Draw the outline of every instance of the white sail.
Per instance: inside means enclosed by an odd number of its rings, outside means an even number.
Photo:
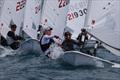
[[[1,35],[1,31],[3,24],[1,22],[1,15],[3,7],[5,0],[0,0],[0,37]]]
[[[5,0],[0,0],[0,16],[1,18],[1,14],[2,10]]]
[[[1,22],[1,26],[2,30],[1,28],[1,33],[5,38],[7,34],[7,32],[11,29],[9,27],[11,26],[9,25],[13,23],[17,25],[16,35],[17,34],[19,34],[20,28],[22,26],[23,20],[24,16],[23,18],[24,14],[24,8],[26,1],[27,0],[4,0],[4,3],[2,7],[1,13],[0,17],[1,16],[0,18]]]
[[[27,0],[25,9],[24,22],[23,31],[32,38],[35,39],[37,39],[37,31],[38,27],[40,24],[40,17],[42,4],[42,0]]]
[[[88,0],[70,0],[69,11],[67,17],[67,26],[73,30],[73,34],[72,37],[75,38],[76,38],[81,31],[81,28],[85,27],[84,26],[85,17],[87,10],[87,6]]]
[[[120,56],[120,50],[119,52],[120,48],[120,21],[119,23],[120,19],[120,1],[118,0],[90,0],[89,3],[88,8],[88,12],[86,20],[86,24],[85,26],[89,27],[90,31],[88,31],[98,39],[104,43],[106,44],[104,45],[107,49]],[[116,51],[117,50],[119,51]]]
[[[53,34],[58,35],[61,39],[63,36],[62,37],[64,30],[64,29],[66,26],[66,19],[67,15],[68,7],[69,0],[44,0],[43,10],[42,14],[42,18],[41,22],[43,26],[48,26],[53,27]]]

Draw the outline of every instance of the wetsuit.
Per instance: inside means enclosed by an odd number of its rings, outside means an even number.
[[[44,35],[43,35],[40,40],[40,45],[43,52],[44,52],[49,48],[52,43],[54,43],[54,40],[52,39],[53,37],[52,36]]]
[[[88,40],[88,37],[86,33],[80,33],[77,38],[77,39],[79,43],[79,45],[83,47],[85,43],[86,40]]]
[[[7,42],[10,47],[15,50],[15,49],[19,48],[20,42],[18,42],[18,40],[22,40],[23,38],[19,36],[15,35],[15,33],[11,31],[10,30],[7,34]]]
[[[64,40],[62,44],[62,47],[64,50],[65,51],[75,50],[74,45],[78,45],[77,41],[76,43],[73,39],[69,40]]]

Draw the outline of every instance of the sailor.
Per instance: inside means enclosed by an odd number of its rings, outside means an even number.
[[[7,34],[7,39],[6,37],[8,45],[13,49],[15,50],[15,49],[19,48],[20,42],[20,40],[23,40],[23,38],[19,36],[18,37],[15,33],[17,27],[15,24],[11,25],[11,32],[10,30]]]
[[[93,55],[96,56],[97,50],[100,44],[100,42],[98,41],[96,41],[94,47]]]
[[[75,50],[75,46],[73,45],[76,45],[77,47],[78,44],[75,40],[71,39],[72,34],[68,31],[64,33],[64,40],[62,44],[62,47],[64,51],[68,51]]]
[[[42,25],[39,25],[37,32],[37,39],[39,40],[42,34],[42,27],[43,29]]]
[[[81,33],[78,35],[77,39],[79,43],[81,49],[82,48],[83,48],[85,43],[88,39],[88,35],[87,34],[86,29],[82,28],[84,29],[81,29]]]
[[[43,35],[40,40],[40,45],[43,52],[44,52],[49,48],[52,43],[55,43],[54,38],[60,38],[57,36],[53,36],[52,34],[52,30],[54,30],[50,27],[47,27],[44,31]]]

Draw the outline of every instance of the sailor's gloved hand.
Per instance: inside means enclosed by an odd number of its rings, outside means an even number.
[[[17,40],[25,40],[23,37],[19,36],[16,35]]]
[[[55,35],[54,36],[55,38],[59,38],[59,36]]]

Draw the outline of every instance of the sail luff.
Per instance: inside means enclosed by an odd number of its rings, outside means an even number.
[[[88,27],[87,22],[88,24],[88,18],[89,14],[87,13],[91,10],[89,9],[92,2],[90,1],[92,0],[88,0],[87,8],[87,12],[85,17],[84,26],[87,30]]]

